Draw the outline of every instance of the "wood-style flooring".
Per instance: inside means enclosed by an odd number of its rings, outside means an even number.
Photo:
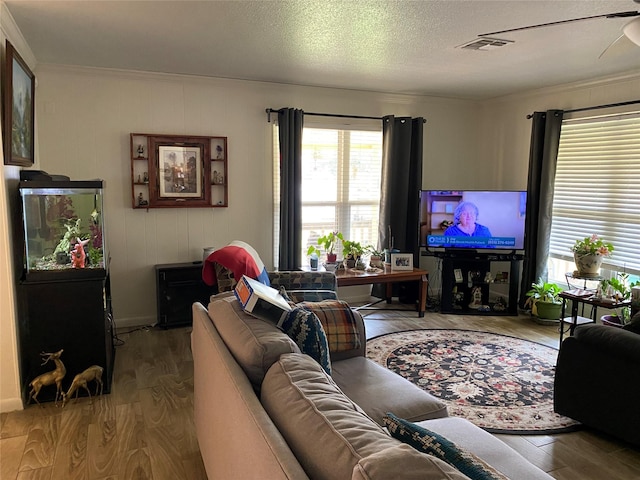
[[[56,407],[51,403],[1,415],[0,444],[0,479],[77,480],[182,479],[197,480],[206,478],[195,435],[192,412],[193,366],[189,345],[191,328],[147,329],[119,335],[125,343],[117,348],[112,392],[91,402],[85,397],[72,401],[63,408]],[[594,431],[585,429],[576,432],[553,435],[524,436],[514,435],[496,435],[502,440],[558,480],[628,480],[640,478],[640,451],[622,442]],[[419,328],[457,328],[506,334],[558,347],[557,327],[538,325],[526,316],[459,316],[427,312],[423,319],[411,311],[389,311],[365,311],[368,338],[391,332]]]

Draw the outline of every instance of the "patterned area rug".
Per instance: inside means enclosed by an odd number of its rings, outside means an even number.
[[[381,365],[397,373],[448,404],[449,415],[463,417],[489,432],[513,434],[546,434],[574,430],[580,424],[569,418],[558,415],[553,410],[553,390],[554,368],[558,352],[554,348],[509,336],[476,331],[447,329],[428,329],[393,333],[374,338],[367,342],[367,356]]]

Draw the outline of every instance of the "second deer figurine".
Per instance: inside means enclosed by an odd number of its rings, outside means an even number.
[[[90,399],[92,398],[87,384],[90,381],[96,381],[96,390],[95,395],[98,395],[98,389],[100,389],[100,394],[102,394],[103,386],[102,378],[103,368],[97,365],[93,365],[75,376],[71,385],[67,392],[62,394],[63,400],[63,408],[66,403],[68,398],[75,393],[78,398],[78,391],[80,387],[84,388],[87,392]]]

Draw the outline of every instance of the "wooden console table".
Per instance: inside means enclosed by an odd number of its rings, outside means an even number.
[[[386,302],[391,304],[392,290],[393,283],[409,281],[415,281],[419,282],[419,293],[417,309],[419,317],[424,317],[426,306],[427,288],[428,284],[428,271],[415,268],[412,270],[392,270],[389,266],[385,266],[381,272],[367,272],[362,270],[350,269],[341,269],[336,271],[337,283],[339,287],[344,286],[369,285],[382,283],[386,285]]]

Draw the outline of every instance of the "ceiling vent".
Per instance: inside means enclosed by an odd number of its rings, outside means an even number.
[[[514,41],[495,38],[485,37],[481,37],[483,38],[478,38],[457,47],[455,48],[460,48],[465,49],[487,51],[494,50],[498,48],[503,47],[509,44],[514,43]]]

